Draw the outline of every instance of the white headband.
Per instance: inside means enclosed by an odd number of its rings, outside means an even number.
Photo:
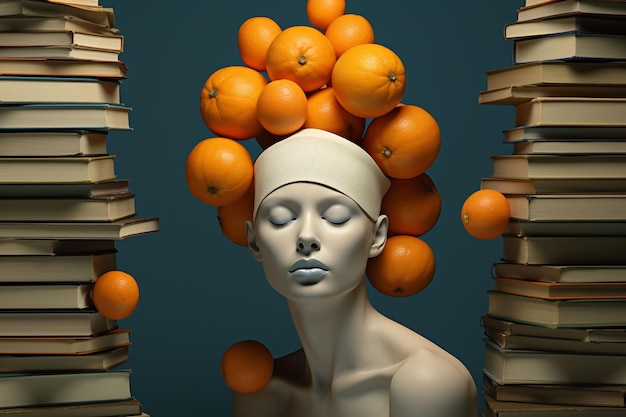
[[[255,185],[254,218],[262,201],[273,191],[287,184],[298,182],[313,182],[330,187],[352,198],[371,219],[376,219],[379,215],[382,198],[389,188],[390,182],[367,152],[354,143],[342,137],[323,130],[306,128],[272,145],[260,154],[255,163]]]

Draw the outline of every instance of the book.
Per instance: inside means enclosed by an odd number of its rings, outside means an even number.
[[[73,284],[69,283],[26,284],[20,283],[13,284],[3,283],[0,287],[0,310],[40,310],[63,309],[85,309],[93,306],[91,296],[92,284],[82,283]]]
[[[626,141],[622,140],[588,140],[574,139],[572,140],[522,140],[514,142],[510,142],[513,146],[513,154],[626,154]]]
[[[0,47],[54,47],[63,46],[82,49],[92,49],[112,51],[119,53],[123,51],[123,36],[118,34],[100,34],[86,33],[74,30],[40,31],[22,31],[0,31]]]
[[[479,104],[502,105],[514,105],[525,102],[538,97],[610,97],[626,97],[626,86],[604,85],[600,86],[592,85],[578,85],[559,84],[555,85],[526,85],[505,87],[494,90],[486,90],[479,92]]]
[[[52,238],[45,239],[0,239],[0,255],[5,256],[16,256],[29,255],[33,256],[40,255],[66,255],[91,254],[101,252],[115,252],[115,243],[113,240],[89,239],[78,240],[74,239],[69,240]]]
[[[98,103],[120,104],[120,82],[116,80],[107,80],[83,77],[35,77],[1,76],[0,81],[0,102],[9,103],[29,103],[40,102],[67,103],[71,102],[80,103]]]
[[[106,132],[98,131],[5,131],[0,133],[0,157],[30,156],[34,157],[49,156],[87,156],[106,155],[107,151]]]
[[[536,19],[559,16],[559,15],[575,13],[585,13],[618,16],[626,15],[626,5],[624,2],[609,0],[546,0],[536,4],[522,7],[517,10],[517,20],[518,22]]]
[[[0,373],[23,373],[46,372],[57,372],[80,371],[86,372],[101,371],[105,371],[129,361],[128,345],[103,351],[93,353],[78,355],[0,355]]]
[[[626,323],[626,299],[592,299],[548,300],[504,293],[493,290],[488,290],[488,315],[505,320],[548,327],[624,327]]]
[[[498,331],[489,327],[485,327],[484,332],[488,339],[503,349],[543,351],[591,354],[610,355],[626,355],[626,343],[620,342],[607,342],[597,343],[574,340],[518,335],[511,334]]]
[[[118,328],[115,320],[108,319],[96,311],[89,310],[53,311],[49,310],[41,311],[29,310],[27,311],[0,311],[0,336],[11,337],[33,336],[37,337],[56,336],[91,336],[107,332]]]
[[[525,7],[541,4],[546,2],[549,0],[525,0],[525,2],[524,6],[527,6]],[[609,1],[625,1],[623,0],[606,0]],[[53,1],[55,0],[51,0]],[[555,0],[551,0],[553,1]]]
[[[119,401],[119,400],[99,402],[73,403],[69,403],[61,405],[37,406],[33,406],[12,408],[4,408],[0,409],[0,416],[11,417],[99,417],[122,416],[139,416],[144,417],[148,415],[141,412],[142,406],[138,400],[134,399]]]
[[[0,283],[93,283],[101,275],[116,268],[116,251],[83,254],[61,255],[4,255],[0,256]]]
[[[518,63],[562,59],[585,60],[626,60],[626,36],[581,32],[570,32],[568,33],[556,34],[543,37],[538,37],[514,40],[514,63]]]
[[[115,178],[113,155],[103,155],[105,156],[77,157],[0,157],[0,183],[14,184],[19,183],[56,183],[79,182],[98,182]]]
[[[124,194],[117,194],[86,198],[19,198],[15,199],[7,198],[0,199],[0,221],[59,222],[83,222],[114,221],[135,215],[135,195],[131,192]]]
[[[103,239],[120,240],[125,238],[154,232],[158,231],[158,217],[145,217],[133,216],[113,222],[40,222],[36,223],[28,222],[0,222],[0,234],[5,239],[75,239],[96,240]]]
[[[484,417],[626,417],[626,409],[614,407],[602,407],[548,403],[548,404],[521,402],[498,401],[492,398],[488,394],[484,394],[485,402],[485,406],[483,412]]]
[[[542,221],[528,221],[512,219],[504,230],[503,235],[510,236],[542,237],[579,238],[591,238],[591,240],[572,242],[565,243],[579,247],[575,250],[585,250],[577,244],[584,245],[589,243],[593,244],[595,239],[603,237],[610,237],[617,238],[626,236],[626,222],[622,221],[552,221],[548,222]],[[511,244],[516,250],[520,249],[525,252],[524,246],[528,245],[532,247],[533,243],[521,243]],[[541,243],[535,242],[536,245],[549,244],[547,240],[545,243]],[[560,244],[564,241],[554,241],[553,244]],[[610,260],[615,261],[612,256]],[[510,255],[514,257],[518,255]],[[552,256],[557,252],[555,251]]]
[[[524,6],[526,7],[538,4],[543,2],[547,0],[527,0],[524,2]],[[621,0],[617,0],[619,1]]]
[[[71,355],[82,355],[130,345],[130,330],[120,329],[105,333],[100,335],[87,337],[4,337],[0,338],[0,355]]]
[[[483,385],[491,397],[499,401],[546,404],[580,405],[594,407],[626,407],[625,399],[626,395],[626,386],[620,385],[571,385],[513,384],[501,385],[493,381],[485,375],[483,379]],[[601,416],[603,414],[595,414]]]
[[[91,77],[113,79],[122,79],[126,78],[127,68],[125,64],[119,61],[107,61],[64,59],[50,59],[39,57],[37,58],[0,58],[0,75],[27,76],[46,76]]]
[[[64,4],[72,5],[89,6],[99,6],[99,0],[47,0],[53,3]]]
[[[37,129],[50,130],[58,129],[83,130],[130,130],[129,117],[130,108],[120,105],[101,103],[39,103],[35,104],[8,105],[0,106],[0,130],[9,130],[24,129],[33,130]]]
[[[626,245],[626,235],[616,236],[526,236],[502,235],[503,249],[502,259],[507,262],[526,264],[552,264],[561,265],[565,264],[580,265],[619,265],[624,264],[624,249]]]
[[[505,39],[510,40],[578,31],[626,35],[625,21],[623,17],[616,17],[597,14],[573,13],[549,18],[518,22],[513,22],[505,25],[504,30],[504,35]]]
[[[39,47],[4,47],[0,48],[0,57],[5,58],[53,58],[83,60],[94,60],[115,62],[119,60],[119,53],[114,51],[90,49],[73,46],[43,46]]]
[[[522,103],[515,105],[515,126],[544,125],[626,125],[626,121],[623,116],[626,112],[626,98],[597,98],[591,97],[587,98],[569,97],[538,97]],[[623,42],[626,46],[626,37]]]
[[[626,193],[622,194],[548,194],[526,195],[505,195],[511,211],[511,218],[530,221],[626,221]],[[0,218],[2,218],[2,204],[0,200]]]
[[[47,197],[87,198],[118,194],[125,194],[129,192],[129,180],[125,179],[116,179],[114,180],[107,180],[91,183],[92,182],[74,183],[27,183],[23,184],[17,183],[0,183],[0,195],[7,198],[32,197],[49,198]]]
[[[119,34],[119,29],[100,25],[72,16],[60,16],[52,17],[28,16],[6,17],[0,17],[0,31],[4,32],[17,31],[23,32],[30,31],[75,31],[85,33],[113,35]]]
[[[545,384],[511,384],[501,385],[492,380],[484,374],[483,385],[491,397],[499,401],[550,404],[579,405],[601,407],[626,407],[626,386],[618,385],[567,385]]]
[[[492,267],[492,276],[550,282],[575,283],[619,283],[626,282],[626,265],[599,265],[595,266],[587,265],[532,265],[497,262]]]
[[[601,178],[581,178],[573,179],[565,178],[551,179],[537,178],[533,179],[511,178],[487,177],[481,179],[480,189],[490,189],[498,191],[504,194],[518,194],[522,195],[535,194],[578,193],[601,193],[626,192],[626,178],[621,179]]]
[[[592,139],[600,141],[605,140],[622,140],[626,139],[626,127],[622,126],[521,126],[503,131],[504,137],[504,142],[513,142],[523,140],[574,140],[579,139],[584,140],[588,140]]]
[[[0,374],[0,408],[11,408],[60,404],[84,404],[90,402],[119,401],[132,399],[130,391],[130,370],[112,370],[108,371],[82,372],[27,374]]]
[[[486,90],[495,90],[509,87],[531,85],[551,84],[588,85],[624,85],[626,78],[626,62],[603,62],[601,66],[593,62],[561,61],[541,61],[514,65],[486,71],[487,81]]]
[[[612,298],[617,299],[626,298],[626,281],[609,283],[601,282],[588,283],[584,282],[571,283],[539,281],[524,279],[494,276],[494,288],[496,291],[518,295],[552,300],[565,299],[595,299]]]
[[[524,350],[504,349],[486,339],[484,373],[499,384],[600,384],[604,385],[615,384],[626,384],[626,355],[602,355]]]
[[[514,322],[493,317],[484,314],[481,318],[481,326],[508,335],[523,336],[550,339],[548,340],[559,339],[597,344],[606,343],[619,343],[624,344],[626,341],[626,328],[553,328]]]
[[[41,0],[3,0],[0,6],[0,16],[43,16],[52,17],[73,16],[100,25],[111,27],[115,26],[115,19],[113,9],[99,6],[84,6],[59,3],[53,1]]]
[[[493,168],[492,176],[501,178],[538,179],[555,179],[560,178],[573,180],[578,179],[608,178],[615,179],[626,179],[626,155],[492,155]]]

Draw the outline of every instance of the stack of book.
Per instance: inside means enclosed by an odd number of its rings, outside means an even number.
[[[511,154],[493,156],[492,176],[481,180],[481,188],[498,190],[507,197],[511,210],[511,222],[502,237],[503,254],[492,270],[494,288],[488,292],[488,311],[482,319],[486,344],[484,375],[485,416],[626,416],[626,16],[626,0],[527,0],[518,10],[517,20],[504,26],[504,37],[513,44],[513,66],[487,71],[487,88],[479,94],[479,103],[515,106],[515,125],[504,131],[504,142],[512,146]]]
[[[129,109],[120,101],[120,85],[127,71],[119,56],[123,49],[123,38],[115,27],[113,10],[99,5],[97,0],[3,0],[0,4],[0,414],[4,416],[39,417],[66,416],[146,416],[139,401],[130,392],[130,369],[122,367],[129,358],[130,332],[98,312],[91,301],[91,287],[101,274],[116,269],[116,240],[158,230],[158,218],[140,217],[135,213],[135,197],[126,180],[115,178],[114,156],[107,153],[107,136],[111,131],[130,130]]]

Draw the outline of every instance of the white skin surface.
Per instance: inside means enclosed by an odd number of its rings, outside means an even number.
[[[461,362],[427,339],[382,315],[371,306],[366,292],[365,271],[368,258],[378,255],[384,247],[387,234],[387,217],[379,216],[376,221],[371,220],[352,199],[330,188],[316,184],[300,182],[284,186],[271,193],[262,203],[254,223],[247,223],[249,246],[254,258],[261,261],[269,284],[285,297],[303,348],[275,361],[275,373],[269,384],[258,392],[250,394],[233,393],[233,417],[477,417],[476,388],[470,374]]]

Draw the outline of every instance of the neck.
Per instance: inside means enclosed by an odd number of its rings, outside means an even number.
[[[365,280],[362,280],[361,284],[352,291],[328,299],[303,302],[287,301],[293,321],[303,347],[314,382],[330,381],[345,372],[356,369],[360,366],[360,351],[368,342],[368,327],[365,322],[374,314],[378,314],[371,305],[367,295]]]

